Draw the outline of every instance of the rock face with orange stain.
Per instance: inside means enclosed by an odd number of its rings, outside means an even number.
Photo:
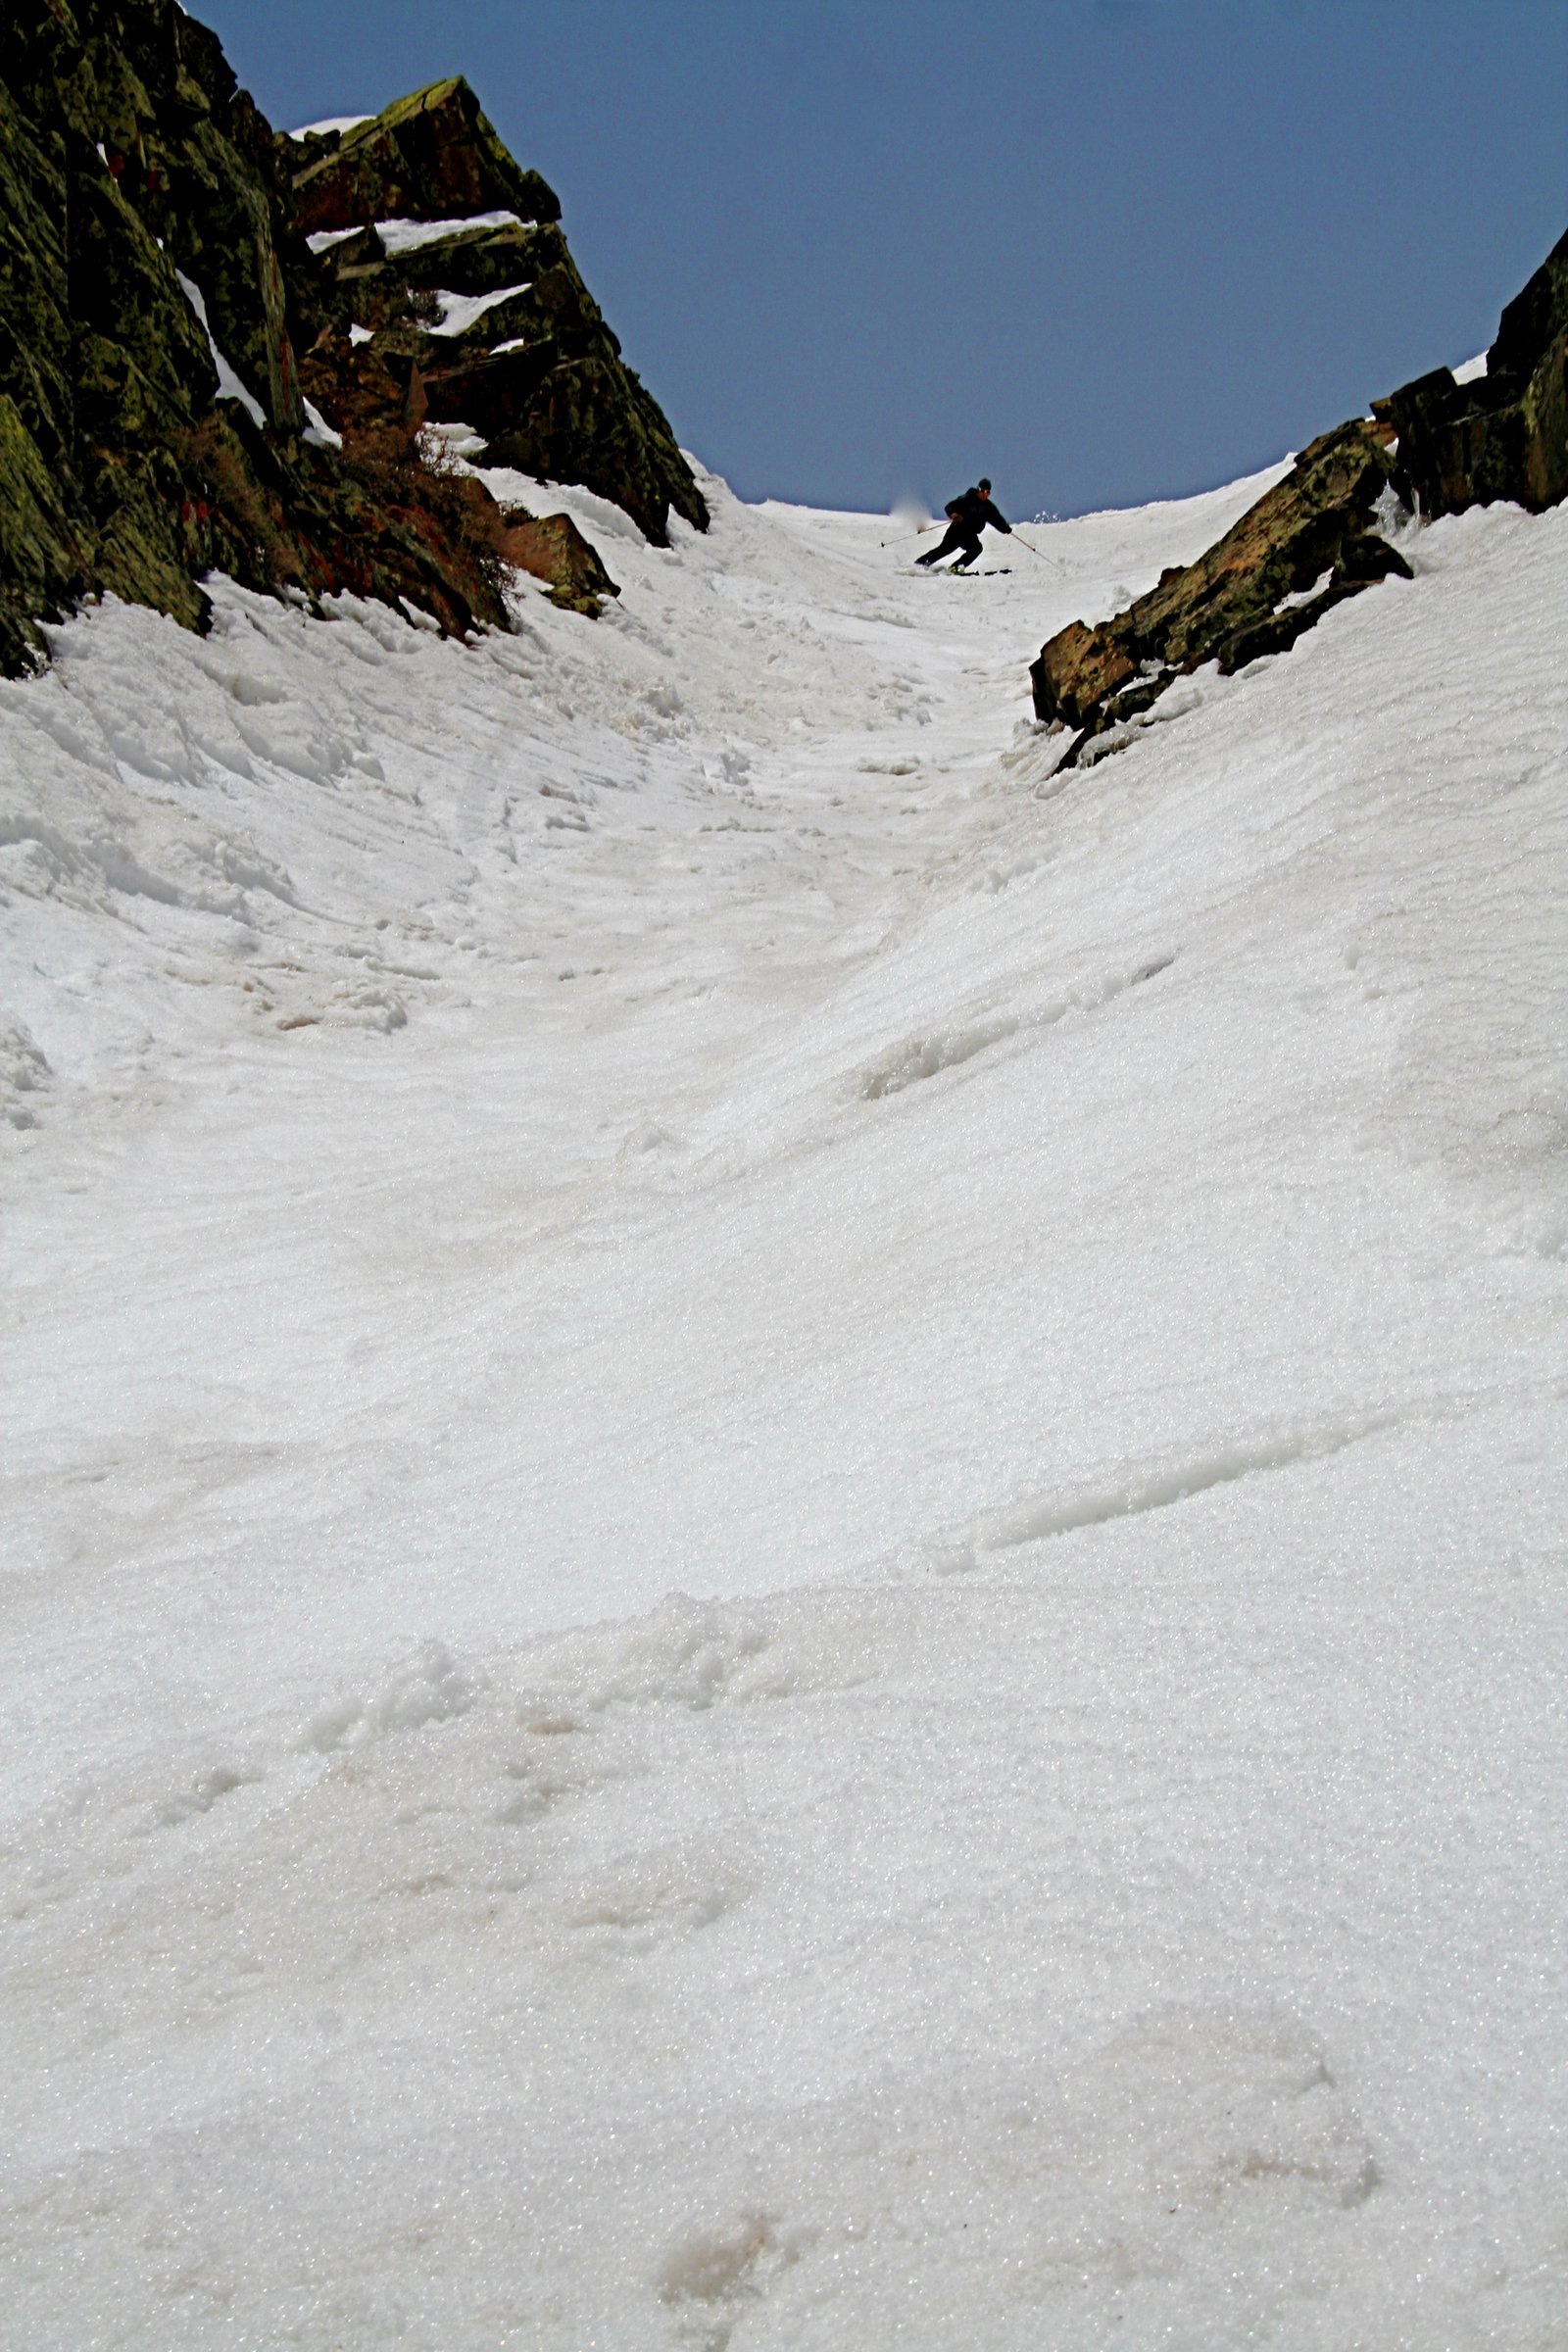
[[[306,139],[293,186],[300,217],[309,223],[333,322],[320,355],[307,353],[304,378],[325,407],[335,397],[354,422],[374,420],[389,360],[419,370],[421,411],[432,422],[466,423],[484,441],[486,463],[586,486],[623,508],[654,545],[666,545],[671,512],[704,530],[709,512],[662,411],[621,357],[620,347],[576,269],[559,221],[560,202],[542,177],[517,167],[460,78],[413,94],[365,122]],[[401,389],[378,416],[406,407]]]
[[[1145,713],[1173,678],[1213,661],[1228,674],[1264,654],[1284,652],[1327,611],[1392,571],[1409,577],[1408,564],[1373,525],[1394,472],[1389,431],[1354,419],[1311,444],[1289,472],[1195,564],[1168,570],[1152,590],[1107,621],[1092,628],[1075,621],[1047,644],[1031,670],[1036,716],[1079,730],[1072,758],[1093,738]]]
[[[508,154],[465,81],[444,81],[349,129],[298,139],[274,133],[237,82],[215,34],[167,0],[18,0],[0,63],[0,670],[13,675],[45,657],[39,624],[105,591],[205,627],[204,573],[218,568],[250,587],[316,600],[342,589],[419,609],[449,632],[509,623],[509,562],[503,514],[478,480],[428,457],[424,418],[464,421],[466,400],[498,462],[595,488],[663,544],[672,509],[702,529],[708,512],[660,410],[630,369],[568,256],[553,191]]]
[[[516,568],[548,584],[551,602],[561,609],[598,618],[604,597],[617,597],[620,593],[595,549],[567,514],[558,514],[539,517],[508,513],[503,538],[507,558]]]
[[[1145,715],[1173,678],[1213,661],[1226,674],[1264,655],[1285,652],[1332,607],[1391,574],[1409,577],[1409,565],[1380,528],[1399,516],[1428,518],[1505,499],[1538,513],[1568,496],[1568,240],[1566,235],[1503,315],[1484,370],[1462,382],[1445,368],[1374,403],[1370,419],[1353,419],[1312,443],[1287,474],[1195,564],[1167,571],[1152,592],[1097,626],[1075,621],[1045,645],[1030,670],[1037,717],[1077,731],[1060,766],[1094,756],[1093,745]]]

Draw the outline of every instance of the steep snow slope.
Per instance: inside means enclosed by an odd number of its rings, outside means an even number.
[[[594,499],[563,493],[626,592],[597,629],[530,599],[522,637],[461,649],[346,603],[326,627],[225,588],[207,643],[120,608],[61,630],[51,677],[0,691],[9,1084],[5,1710],[8,1749],[4,2248],[18,2341],[33,2346],[1298,2346],[1553,2344],[1568,2301],[1564,2205],[1565,933],[1568,517],[1474,513],[1407,543],[1417,574],[1344,608],[1286,660],[1174,690],[1126,753],[1060,780],[1026,717],[1025,655],[1065,619],[1106,612],[1207,543],[1258,489],[1038,530],[1004,577],[930,580],[877,519],[741,507],[712,484],[714,532],[657,555]]]

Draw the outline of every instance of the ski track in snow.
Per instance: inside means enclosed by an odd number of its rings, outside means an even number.
[[[218,582],[209,639],[113,605],[55,631],[52,673],[0,690],[0,1182],[4,1205],[5,1568],[0,2308],[27,2352],[408,2345],[714,2352],[841,2347],[1544,2347],[1564,2340],[1564,1505],[1568,1498],[1568,514],[1473,513],[1410,536],[1415,574],[1343,606],[1285,659],[1182,682],[1116,755],[1064,776],[1027,712],[1026,661],[1056,626],[1107,612],[1213,540],[1263,483],[1032,531],[1044,554],[949,591],[876,518],[742,506],[709,480],[715,527],[662,554],[588,493],[549,493],[601,546],[623,599],[592,627],[523,588],[517,636],[462,647],[349,599],[323,623]]]

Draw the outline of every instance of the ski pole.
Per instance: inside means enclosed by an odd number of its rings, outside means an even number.
[[[1015,529],[1013,534],[1028,551],[1035,555],[1041,560],[1049,563],[1053,561]]]
[[[883,548],[895,544],[900,544],[906,537],[924,535],[933,529],[940,527],[939,523],[934,521],[918,527],[913,531],[897,534],[889,540],[879,543]]]

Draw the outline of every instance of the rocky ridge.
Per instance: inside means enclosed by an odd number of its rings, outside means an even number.
[[[708,511],[662,413],[630,368],[573,263],[561,227],[559,200],[538,173],[519,170],[489,125],[466,82],[455,78],[415,94],[357,125],[301,139],[292,185],[297,217],[318,261],[318,290],[329,318],[304,363],[305,383],[354,422],[383,421],[390,416],[470,425],[485,441],[487,462],[541,476],[578,481],[623,507],[654,544],[665,544],[669,512],[704,529]]]
[[[1332,607],[1391,574],[1410,577],[1409,564],[1385,533],[1399,523],[1504,499],[1541,513],[1568,494],[1568,242],[1566,235],[1504,313],[1483,372],[1461,381],[1444,368],[1374,403],[1370,417],[1352,419],[1311,443],[1286,475],[1196,563],[1164,572],[1154,589],[1099,625],[1073,621],[1045,645],[1029,672],[1039,720],[1076,731],[1057,765],[1062,768],[1116,747],[1175,678],[1212,661],[1227,675],[1264,655],[1285,652]]]
[[[510,568],[532,569],[572,609],[593,612],[612,585],[578,533],[502,509],[420,427],[461,416],[507,466],[584,484],[625,508],[652,541],[664,543],[671,509],[701,529],[707,510],[660,410],[630,369],[570,260],[550,187],[514,161],[461,79],[405,99],[352,129],[300,140],[274,132],[237,82],[216,36],[170,0],[21,0],[0,66],[0,672],[23,671],[41,656],[39,625],[101,592],[153,606],[199,629],[209,610],[199,580],[210,569],[311,602],[344,589],[421,610],[449,632],[507,623]]]

